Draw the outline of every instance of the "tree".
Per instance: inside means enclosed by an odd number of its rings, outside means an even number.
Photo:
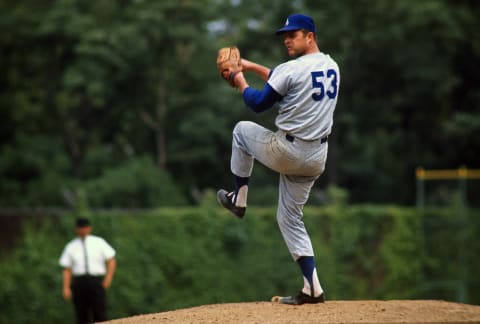
[[[319,36],[320,42],[338,58],[342,75],[342,81],[333,139],[335,153],[327,169],[334,164],[334,177],[340,185],[351,189],[353,200],[368,201],[396,201],[409,204],[414,198],[414,169],[419,165],[431,167],[457,167],[460,159],[472,167],[479,164],[458,150],[455,145],[449,145],[444,130],[458,110],[478,111],[478,98],[474,99],[472,89],[478,89],[480,83],[468,72],[479,59],[478,51],[470,40],[478,20],[478,5],[471,2],[426,1],[418,2],[352,1],[332,3],[325,1],[307,1],[305,6],[311,9],[320,26],[327,26]],[[468,94],[459,100],[456,94],[460,91]],[[476,148],[476,144],[472,143],[473,137],[462,137]],[[457,63],[460,56],[467,69]],[[446,154],[450,149],[453,154]]]
[[[284,23],[285,17],[294,12],[306,12],[316,20],[320,48],[338,61],[342,77],[333,133],[330,138],[327,172],[319,180],[319,187],[334,184],[346,188],[352,201],[413,203],[414,169],[419,165],[430,168],[478,167],[479,94],[480,82],[476,68],[480,62],[480,48],[477,39],[479,4],[474,1],[425,0],[420,2],[371,0],[349,1],[295,1],[281,0],[265,3],[252,0],[107,1],[83,2],[69,0],[0,2],[0,162],[0,203],[4,205],[55,205],[63,203],[61,190],[82,186],[114,170],[126,170],[137,161],[149,156],[194,202],[193,193],[232,182],[229,166],[231,147],[231,131],[237,121],[248,118],[274,130],[275,107],[262,114],[254,114],[246,108],[239,95],[222,81],[215,69],[216,50],[221,46],[237,44],[245,57],[273,68],[288,59],[282,41],[272,33]],[[255,170],[255,186],[262,193],[268,192],[277,179],[275,174],[258,166]],[[247,76],[254,87],[264,84],[254,76]]]

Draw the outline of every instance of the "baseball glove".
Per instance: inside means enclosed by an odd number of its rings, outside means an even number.
[[[235,45],[230,47],[225,47],[218,50],[217,61],[216,60],[218,70],[223,79],[227,81],[232,87],[235,87],[234,78],[237,73],[242,71],[241,58],[239,49]]]

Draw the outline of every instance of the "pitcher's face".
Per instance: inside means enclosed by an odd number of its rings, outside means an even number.
[[[311,43],[313,36],[313,32],[306,32],[306,33],[302,30],[295,30],[297,31],[284,32],[284,45],[286,46],[289,57],[296,57],[304,55],[307,51],[311,45]]]

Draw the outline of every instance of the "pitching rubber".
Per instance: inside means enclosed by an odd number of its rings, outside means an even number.
[[[281,296],[273,296],[271,299],[272,302],[280,303],[282,298]]]

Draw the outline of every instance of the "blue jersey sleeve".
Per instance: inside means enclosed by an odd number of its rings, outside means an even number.
[[[246,88],[243,93],[243,98],[245,103],[249,108],[255,112],[259,113],[264,111],[273,106],[276,102],[281,100],[282,96],[275,91],[267,82],[264,87],[261,91],[250,87]]]

